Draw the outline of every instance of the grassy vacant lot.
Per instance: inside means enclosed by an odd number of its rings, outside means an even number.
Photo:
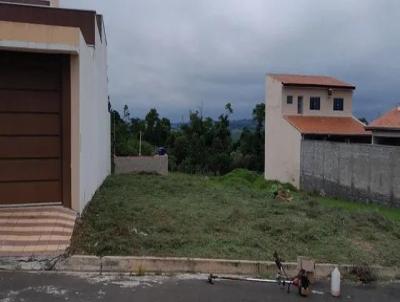
[[[359,265],[364,264],[400,265],[400,210],[381,208],[314,196],[302,193],[292,192],[294,198],[290,203],[274,199],[273,193],[279,185],[265,182],[261,176],[242,170],[238,170],[222,177],[193,176],[182,174],[171,174],[167,177],[151,175],[135,175],[111,176],[97,193],[84,214],[82,221],[75,231],[72,246],[72,253],[104,255],[138,255],[271,260],[273,251],[278,250],[286,260],[295,260],[298,255],[312,256],[320,261],[348,263]]]

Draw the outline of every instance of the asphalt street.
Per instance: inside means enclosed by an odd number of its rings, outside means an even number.
[[[111,276],[83,274],[35,273],[11,272],[0,272],[0,302],[24,302],[35,301],[39,302],[56,301],[111,301],[115,302],[132,301],[152,302],[159,301],[171,302],[190,301],[202,302],[219,301],[235,302],[288,301],[382,301],[389,302],[400,301],[400,283],[392,283],[368,285],[347,284],[343,286],[341,299],[336,299],[330,296],[327,283],[318,284],[313,287],[315,293],[307,298],[300,298],[294,290],[289,294],[281,290],[277,285],[271,284],[225,281],[220,281],[211,286],[205,280],[207,276],[185,275],[170,277],[155,276],[149,277]]]

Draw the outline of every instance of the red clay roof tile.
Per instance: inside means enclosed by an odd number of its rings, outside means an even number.
[[[371,135],[370,131],[366,131],[363,124],[359,121],[352,117],[331,117],[309,116],[283,116],[287,121],[300,132],[303,134],[311,134],[334,135],[347,135],[351,136],[360,135]]]
[[[380,117],[372,122],[367,128],[369,129],[376,128],[382,128],[399,129],[400,131],[400,106],[398,106]]]
[[[291,85],[296,86],[310,86],[323,87],[342,88],[355,89],[355,86],[351,84],[345,82],[328,76],[310,75],[305,75],[283,74],[268,74],[273,78],[279,81],[284,85],[291,86]]]

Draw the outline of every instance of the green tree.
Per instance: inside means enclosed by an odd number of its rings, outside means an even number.
[[[114,155],[120,156],[129,155],[129,151],[128,142],[130,137],[130,133],[128,125],[116,110],[113,110],[111,114],[111,128],[112,150]]]
[[[228,114],[233,114],[233,111],[231,103],[230,102],[225,105],[225,109]]]
[[[255,106],[252,113],[252,117],[256,124],[256,127],[254,131],[250,131],[249,129],[244,129],[241,135],[239,142],[235,146],[235,153],[231,155],[234,157],[233,168],[238,168],[240,167],[261,172],[264,171],[264,166],[265,132],[265,103],[260,103]]]
[[[359,121],[360,121],[366,125],[370,124],[369,123],[368,121],[365,117],[361,117],[360,119],[359,117]]]
[[[147,114],[145,118],[146,128],[145,127],[144,138],[145,140],[153,144],[157,144],[158,142],[157,124],[159,123],[160,119],[159,120],[159,115],[156,109],[152,108]]]
[[[140,121],[135,121],[135,125],[137,125],[144,133],[144,139],[152,144],[156,146],[166,146],[168,139],[171,134],[171,123],[169,119],[165,118],[160,118],[159,114],[155,108],[153,108],[147,113],[143,125]]]
[[[179,131],[172,132],[171,136],[175,139],[169,139],[169,153],[174,157],[176,168],[181,171],[189,173],[208,173],[208,164],[209,148],[212,142],[213,123],[211,119],[208,118],[204,119],[197,111],[189,113],[189,123],[181,125]]]
[[[265,103],[261,103],[256,105],[256,106],[253,110],[253,118],[256,122],[256,127],[254,145],[254,154],[256,162],[252,168],[258,171],[263,171],[264,169],[265,153],[264,155],[265,145]]]
[[[225,114],[220,115],[217,122],[215,124],[215,135],[212,143],[211,150],[210,167],[212,172],[216,174],[223,174],[229,171],[231,163],[231,158],[230,154],[232,150],[232,142],[230,130],[229,126],[230,124],[229,117],[233,112],[232,105],[228,102],[225,106]]]
[[[253,120],[257,121],[256,122],[256,132],[260,133],[264,130],[265,120],[265,103],[259,103],[261,104],[257,104],[255,108],[253,110]]]
[[[157,145],[160,146],[166,146],[169,135],[170,137],[171,131],[171,124],[170,120],[166,118],[161,118],[163,119],[159,120],[156,126],[156,130],[157,136],[156,134],[157,140]]]
[[[130,130],[134,138],[139,139],[140,133],[141,131],[143,135],[146,128],[146,124],[145,121],[139,118],[132,118],[131,121],[130,126]]]
[[[112,111],[111,116],[111,121],[112,151],[114,155],[121,156],[137,156],[139,153],[139,132],[145,130],[145,121],[138,118],[129,119],[130,115],[128,106],[125,104],[123,112],[123,117],[115,110]],[[142,155],[152,155],[154,148],[149,142],[142,140]]]
[[[129,123],[130,114],[129,110],[128,105],[124,105],[123,112],[123,118],[125,122]]]
[[[118,155],[138,155],[138,146],[139,132],[143,132],[144,154],[151,154],[155,146],[166,146],[170,157],[170,168],[189,173],[203,173],[224,174],[234,168],[246,168],[263,172],[264,166],[265,113],[265,104],[257,104],[252,115],[256,125],[255,131],[244,129],[238,142],[233,145],[230,128],[230,118],[233,113],[232,103],[227,103],[224,108],[225,112],[219,116],[217,120],[203,117],[198,111],[189,112],[189,122],[181,125],[178,129],[172,129],[170,120],[161,117],[154,107],[146,115],[145,119],[135,118],[130,119],[129,107],[124,105],[123,117],[113,110],[113,147]]]

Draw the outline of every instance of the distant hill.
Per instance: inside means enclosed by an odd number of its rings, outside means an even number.
[[[185,124],[187,123],[175,122],[171,122],[171,128],[174,130],[176,130],[180,128],[180,126]]]
[[[242,130],[245,128],[247,128],[251,130],[255,130],[256,126],[256,122],[254,120],[250,119],[243,119],[239,120],[234,120],[230,121],[230,129],[233,130]]]
[[[251,130],[255,130],[256,126],[256,124],[254,120],[250,119],[241,119],[239,120],[234,120],[230,121],[230,130],[235,132],[239,130],[240,132],[245,128],[247,128]],[[185,124],[186,123],[174,122],[176,123],[171,123],[172,130],[173,129],[179,129],[181,125]]]
[[[250,130],[255,130],[256,126],[256,124],[254,120],[250,119],[241,119],[239,120],[234,120],[230,121],[230,124],[231,136],[234,142],[238,141],[244,128],[248,128]],[[175,130],[179,129],[182,124],[185,124],[183,123],[172,123],[171,125],[172,129],[176,129]]]

